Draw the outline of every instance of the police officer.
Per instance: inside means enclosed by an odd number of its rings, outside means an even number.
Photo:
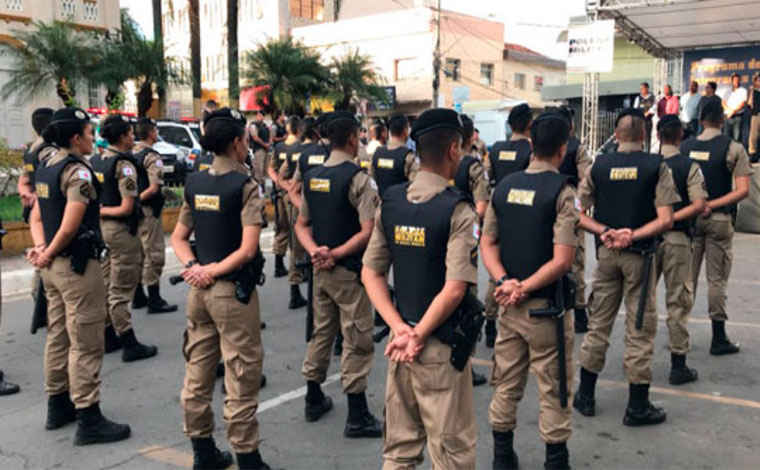
[[[707,195],[704,179],[698,165],[687,156],[680,153],[679,148],[684,131],[682,123],[676,114],[662,116],[657,125],[658,138],[661,143],[660,152],[671,171],[681,202],[674,205],[674,224],[672,229],[663,234],[656,256],[657,278],[664,275],[666,294],[667,322],[671,355],[671,369],[668,382],[673,385],[679,385],[695,381],[698,377],[697,371],[686,366],[686,355],[689,350],[688,320],[694,301],[691,274],[692,237],[695,218],[704,211]]]
[[[276,278],[288,275],[288,271],[284,264],[284,257],[288,247],[291,233],[291,228],[287,210],[286,191],[281,183],[281,179],[278,174],[283,164],[291,158],[293,154],[297,154],[300,147],[297,134],[297,127],[294,129],[288,125],[282,125],[283,129],[288,129],[288,136],[274,145],[273,156],[269,163],[268,174],[275,186],[273,190],[277,193],[276,203],[277,207],[276,215],[278,219],[275,227],[275,235],[272,250],[275,255],[275,270],[274,274]],[[296,118],[295,125],[297,126],[298,118]]]
[[[276,110],[273,114],[273,121],[271,132],[271,146],[274,146],[279,143],[285,141],[288,135],[286,128],[286,123],[287,117],[281,110]]]
[[[100,215],[103,238],[109,249],[109,254],[101,261],[110,323],[106,329],[106,353],[122,348],[122,361],[129,362],[149,358],[157,355],[157,347],[140,344],[134,333],[129,306],[138,283],[141,267],[139,253],[141,249],[140,240],[137,235],[141,210],[137,182],[138,164],[130,153],[134,145],[134,137],[132,125],[126,117],[116,114],[107,117],[101,128],[101,134],[110,144],[103,155],[90,158],[93,169],[102,186]]]
[[[726,290],[731,268],[732,252],[732,242],[734,231],[732,218],[736,210],[736,204],[749,195],[750,176],[752,172],[747,153],[742,145],[720,134],[724,119],[720,104],[711,102],[704,106],[700,117],[704,130],[698,137],[683,141],[680,151],[698,163],[704,176],[708,194],[707,206],[696,220],[692,269],[692,277],[695,295],[703,257],[706,261],[706,274],[708,285],[708,309],[712,325],[712,338],[710,354],[715,355],[733,354],[739,352],[739,345],[730,341],[725,332],[725,323],[728,318],[726,310]]]
[[[214,158],[213,153],[202,151],[200,155],[196,157],[196,158],[193,164],[193,171],[203,171],[207,170],[211,167]]]
[[[556,339],[556,318],[532,318],[531,309],[545,309],[555,298],[558,280],[570,271],[578,238],[577,229],[579,217],[574,190],[568,177],[559,173],[558,168],[565,155],[570,128],[564,117],[554,114],[543,114],[531,124],[531,134],[534,156],[527,169],[508,175],[497,184],[487,212],[481,243],[483,261],[491,276],[498,280],[494,296],[505,309],[499,319],[499,335],[495,346],[492,379],[494,393],[489,412],[494,440],[494,469],[517,468],[518,460],[513,448],[513,435],[517,419],[517,404],[522,397],[530,368],[537,377],[539,397],[539,432],[546,445],[545,469],[569,469],[567,443],[571,433],[570,417],[572,408],[560,405],[558,365],[559,351]],[[564,341],[566,370],[572,371],[572,356],[574,337],[570,330],[571,319],[564,315],[565,330]],[[566,378],[568,388],[572,386],[572,372]]]
[[[574,119],[574,111],[568,106],[563,105],[559,109],[559,113],[568,121],[570,128],[566,154],[559,167],[559,172],[570,177],[570,184],[577,189],[581,179],[592,162],[587,147],[575,136]],[[586,309],[585,280],[585,235],[580,233],[573,263],[572,271],[576,285],[576,299],[574,313],[574,328],[576,333],[585,333],[588,329],[588,321]]]
[[[232,455],[218,449],[213,441],[214,422],[211,404],[217,365],[220,355],[225,365],[224,381],[227,394],[224,407],[227,438],[236,454],[239,469],[269,468],[262,460],[258,449],[260,441],[256,415],[264,352],[261,341],[259,298],[255,287],[246,302],[236,296],[236,280],[241,269],[262,258],[259,244],[262,220],[260,190],[244,163],[248,150],[245,120],[237,110],[223,108],[208,115],[205,120],[205,133],[201,140],[203,148],[215,154],[214,162],[208,171],[193,173],[186,180],[185,199],[171,240],[176,256],[185,267],[180,274],[191,287],[187,303],[187,324],[184,349],[186,368],[181,398],[184,414],[184,432],[191,438],[194,454],[194,468],[225,468],[232,464]],[[194,231],[197,245],[197,259],[190,246],[189,238]],[[260,270],[251,276],[260,276]]]
[[[621,299],[625,298],[625,331],[624,370],[629,382],[629,400],[623,423],[629,426],[656,424],[666,421],[666,413],[649,402],[649,386],[652,377],[651,366],[657,322],[655,299],[655,276],[649,276],[649,285],[643,285],[644,269],[653,269],[652,265],[645,265],[652,257],[644,255],[653,251],[656,237],[673,226],[673,205],[680,200],[669,169],[660,156],[642,152],[646,131],[645,118],[640,109],[628,108],[621,113],[616,122],[615,134],[619,143],[618,152],[598,156],[582,180],[579,193],[581,209],[581,228],[596,235],[598,264],[594,274],[589,305],[589,331],[585,334],[579,356],[580,370],[580,384],[572,405],[586,416],[593,416],[595,412],[595,388],[596,380],[604,365],[610,334],[619,310]],[[637,309],[643,289],[646,293],[641,330],[636,328]],[[583,213],[593,207],[594,219]]]
[[[385,403],[384,469],[408,469],[421,464],[426,443],[434,469],[475,469],[477,431],[474,414],[471,369],[469,363],[460,371],[450,364],[451,344],[447,342],[456,321],[452,315],[470,288],[477,284],[477,264],[470,255],[477,253],[477,216],[468,197],[447,183],[459,170],[463,129],[462,123],[455,110],[433,109],[422,113],[415,122],[412,131],[419,152],[421,168],[414,181],[389,188],[385,193],[381,207],[376,216],[371,241],[364,257],[363,280],[375,306],[393,332],[384,353],[390,360],[387,376]],[[387,273],[392,265],[397,306],[391,300],[387,286]]]
[[[387,146],[377,147],[372,158],[372,175],[377,183],[379,196],[382,196],[387,188],[393,185],[411,181],[419,169],[419,164],[414,153],[405,144],[409,137],[409,125],[406,116],[399,114],[391,116],[389,123],[390,139]]]
[[[137,183],[140,203],[144,216],[139,225],[138,232],[142,248],[142,282],[137,285],[135,298],[146,298],[142,287],[143,283],[147,286],[148,294],[146,305],[148,314],[173,312],[177,310],[177,305],[170,305],[160,295],[160,278],[165,262],[165,243],[161,215],[165,200],[162,192],[163,182],[163,163],[159,153],[151,147],[158,141],[158,131],[155,121],[149,118],[140,118],[137,122],[135,130],[136,135],[139,140],[134,149],[134,156],[137,163]]]
[[[509,141],[498,141],[493,144],[488,157],[484,163],[485,169],[494,187],[503,177],[510,173],[526,169],[530,161],[531,152],[530,135],[530,125],[532,121],[532,111],[527,104],[520,104],[511,110],[508,117],[508,123],[512,131]]]
[[[378,148],[385,145],[387,141],[387,128],[383,120],[379,118],[375,118],[371,122],[369,129],[370,140],[366,146],[366,152],[367,160],[360,162],[360,166],[369,170],[374,154]]]
[[[330,360],[330,348],[338,330],[342,330],[344,338],[341,369],[343,390],[348,396],[349,413],[344,432],[345,437],[381,437],[381,425],[368,409],[365,392],[373,354],[373,314],[369,300],[360,281],[361,257],[371,234],[377,195],[370,177],[352,161],[359,148],[359,123],[350,111],[337,111],[330,116],[325,125],[333,150],[324,165],[308,171],[303,176],[304,197],[296,225],[298,239],[309,254],[314,268],[314,332],[308,346],[302,372],[307,384],[305,415],[307,421],[316,421],[332,408],[332,400],[322,392],[320,385],[325,379]]]
[[[103,357],[103,333],[107,312],[102,274],[96,257],[101,245],[98,199],[99,183],[93,179],[92,171],[85,158],[93,150],[93,135],[89,115],[79,108],[63,108],[54,113],[50,124],[43,134],[45,141],[56,145],[62,150],[40,164],[35,175],[37,200],[30,218],[32,235],[35,245],[28,255],[30,262],[41,270],[48,301],[47,323],[48,327],[45,350],[45,391],[48,397],[47,429],[57,429],[77,419],[78,423],[74,444],[79,445],[125,440],[131,433],[129,425],[114,423],[104,417],[100,410],[100,373]]]
[[[264,121],[264,110],[257,110],[255,116],[255,120],[251,123],[249,135],[250,137],[250,143],[254,151],[253,168],[253,174],[259,184],[263,189],[266,177],[267,162],[268,152],[271,144],[270,140],[271,132],[269,128]]]
[[[2,370],[0,370],[0,396],[10,395],[20,392],[20,387],[16,384],[4,381],[4,374]],[[2,306],[0,303],[0,323],[2,316]],[[0,238],[0,251],[2,248],[2,241]],[[35,266],[35,273],[40,272]],[[2,226],[2,221],[0,218],[0,229]],[[0,297],[2,296],[0,287]]]

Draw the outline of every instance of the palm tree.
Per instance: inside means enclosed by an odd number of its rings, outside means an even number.
[[[161,47],[163,49],[162,6],[162,0],[152,0],[153,26],[153,40],[158,43]],[[166,107],[166,89],[162,86],[157,86],[157,92],[159,100],[159,116],[164,116]]]
[[[288,113],[303,113],[306,107],[306,96],[318,94],[324,90],[324,84],[328,77],[328,71],[320,62],[318,53],[288,37],[283,39],[270,41],[256,50],[247,52],[244,59],[247,67],[244,72],[244,76],[253,86],[267,86],[272,110],[282,110]]]
[[[0,51],[0,55],[10,58],[10,79],[0,90],[0,94],[5,99],[12,97],[19,100],[28,100],[44,94],[53,86],[65,106],[75,106],[76,84],[85,81],[95,70],[98,60],[98,43],[92,33],[78,31],[69,22],[55,22],[48,24],[41,22],[32,22],[33,29],[29,31],[17,31],[13,34],[20,44],[16,47],[7,47]]]
[[[239,4],[238,0],[228,0],[227,3],[228,63],[228,87],[229,103],[231,108],[235,109],[239,108],[239,97],[240,93],[239,76],[238,39],[238,12]]]
[[[199,0],[188,0],[188,10],[190,30],[190,50],[191,60],[192,82],[193,110],[193,116],[197,118],[201,117],[201,98],[202,94],[201,85],[201,64],[200,33]]]
[[[357,106],[362,99],[375,103],[388,103],[388,97],[387,92],[379,84],[380,79],[377,74],[369,57],[361,54],[357,50],[351,50],[344,56],[340,58],[333,58],[330,64],[331,79],[329,85],[328,96],[334,100],[336,109],[347,109],[353,104]]]

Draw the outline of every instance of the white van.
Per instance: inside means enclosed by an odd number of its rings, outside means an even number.
[[[475,128],[479,129],[480,137],[486,144],[489,148],[497,141],[507,139],[511,132],[507,122],[509,111],[518,105],[525,103],[525,100],[513,100],[494,101],[476,101],[466,102],[462,104],[462,113],[467,115],[473,120]]]

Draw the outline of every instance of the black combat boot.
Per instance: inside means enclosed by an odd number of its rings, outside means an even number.
[[[588,319],[587,312],[585,308],[580,307],[574,309],[574,329],[576,334],[586,333],[588,330]]]
[[[231,452],[222,451],[216,447],[213,437],[206,437],[204,438],[192,438],[191,442],[193,450],[193,470],[220,470],[225,469],[234,463]]]
[[[114,442],[126,439],[131,435],[130,425],[114,423],[103,416],[99,407],[99,402],[87,408],[77,410],[78,427],[75,435],[74,444],[79,446],[97,443],[103,443]]]
[[[560,443],[552,444],[546,443],[546,459],[544,465],[544,470],[570,470],[569,459],[569,454],[566,443]]]
[[[140,283],[135,290],[131,304],[131,309],[138,309],[145,308],[148,304],[148,299],[145,294],[142,283]]]
[[[9,395],[17,393],[20,391],[20,387],[16,384],[11,383],[4,381],[4,374],[2,370],[0,370],[0,396]]]
[[[113,326],[113,325],[106,326],[104,335],[105,341],[105,353],[107,354],[113,352],[122,348],[122,343],[120,339],[117,335]]]
[[[325,414],[332,409],[333,405],[331,398],[322,392],[320,384],[314,381],[307,381],[307,393],[305,399],[305,418],[307,422],[313,422],[318,420]]]
[[[130,362],[149,358],[155,356],[157,353],[157,347],[145,345],[141,343],[137,340],[133,329],[129,329],[120,336],[123,345],[122,358],[123,362]]]
[[[671,369],[669,377],[669,383],[672,385],[680,385],[696,381],[698,378],[698,374],[696,370],[687,366],[686,363],[686,355],[671,354]]]
[[[629,384],[629,401],[624,418],[623,423],[628,426],[636,426],[653,425],[663,423],[666,419],[666,414],[662,408],[656,407],[648,400],[649,384]]]
[[[55,430],[77,420],[77,413],[74,405],[70,398],[69,391],[54,395],[48,396],[48,406],[46,423],[45,428],[48,430]]]
[[[160,296],[160,289],[158,284],[152,286],[148,286],[148,290],[149,294],[147,302],[147,314],[167,313],[177,311],[178,306],[174,304],[170,304]]]
[[[493,462],[492,462],[494,470],[517,470],[519,467],[519,461],[517,455],[514,451],[513,446],[513,431],[506,432],[492,431],[494,442]]]
[[[244,454],[238,453],[236,455],[237,459],[237,463],[240,470],[267,470],[271,468],[262,460],[258,449],[252,452]]]
[[[580,385],[573,399],[573,407],[577,409],[582,415],[590,417],[595,415],[595,387],[598,375],[589,371],[584,368],[580,368]]]
[[[487,319],[485,325],[485,344],[487,348],[492,348],[494,347],[497,334],[496,321],[494,320]]]
[[[224,363],[223,361],[219,361],[216,368],[216,376],[217,378],[221,378],[225,376],[225,368]]]
[[[343,341],[343,336],[341,331],[338,331],[335,341],[334,345],[333,354],[335,356],[342,356],[343,346],[342,347]]]
[[[481,374],[476,372],[474,368],[472,368],[472,382],[473,386],[480,386],[485,384],[489,381],[485,374]]]
[[[738,353],[740,349],[739,344],[731,342],[725,332],[725,322],[713,320],[712,323],[712,329],[713,335],[710,350],[710,355],[726,355]]]
[[[277,278],[283,277],[288,275],[288,271],[284,264],[284,256],[280,255],[275,255],[275,266],[274,277]]]
[[[298,309],[303,307],[307,305],[307,301],[302,295],[298,284],[292,284],[290,287],[290,298],[288,306],[289,309]]]
[[[359,438],[364,437],[377,438],[382,437],[382,424],[369,411],[365,393],[347,394],[349,410],[346,425],[344,429],[344,437],[351,438]]]

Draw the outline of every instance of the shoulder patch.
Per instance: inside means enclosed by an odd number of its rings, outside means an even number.
[[[480,226],[476,221],[473,225],[473,237],[477,240],[479,240],[481,235]]]
[[[575,210],[581,211],[582,208],[580,200],[577,196],[575,197],[574,198],[574,207],[577,209]]]
[[[79,179],[84,180],[88,182],[92,182],[92,177],[91,173],[87,170],[78,170],[77,175]]]
[[[370,186],[371,186],[373,190],[378,191],[378,187],[376,181],[373,179],[375,178],[370,178]]]
[[[128,166],[124,166],[122,170],[123,175],[128,177],[134,175],[134,173],[131,167]]]
[[[159,168],[163,168],[164,165],[162,160],[161,159],[157,159],[155,163],[155,165]]]
[[[125,189],[129,191],[133,191],[137,189],[134,180],[130,180],[132,179],[128,180],[127,181],[125,185]]]

